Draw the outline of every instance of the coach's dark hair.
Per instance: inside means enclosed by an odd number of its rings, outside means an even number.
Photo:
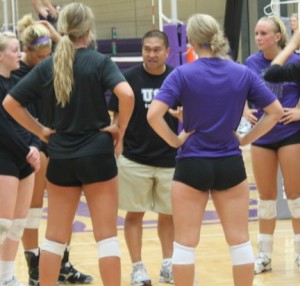
[[[141,43],[143,47],[144,41],[147,38],[157,38],[162,39],[166,48],[169,48],[169,41],[167,35],[163,32],[159,30],[150,30],[152,31],[148,31],[142,38]]]

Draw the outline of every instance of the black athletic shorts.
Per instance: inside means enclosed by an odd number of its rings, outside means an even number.
[[[48,144],[42,141],[41,142],[40,152],[43,152],[47,158],[49,157],[48,154]]]
[[[56,185],[65,186],[80,186],[84,184],[89,184],[99,182],[106,181],[113,178],[117,175],[117,167],[115,158],[113,154],[96,154],[98,155],[93,155],[70,159],[49,159],[46,176],[48,180],[52,183]]]
[[[252,145],[264,148],[269,149],[276,151],[282,147],[285,146],[289,145],[298,144],[300,143],[300,131],[294,134],[289,137],[277,142],[270,144],[258,144],[252,143]]]
[[[5,175],[17,177],[20,181],[21,180],[25,178],[34,172],[33,168],[31,166],[26,160],[27,159],[22,160],[18,159],[11,154],[2,150],[0,150],[0,175]]]
[[[174,176],[173,180],[181,182],[200,191],[219,190],[225,190],[237,185],[246,179],[246,172],[242,155],[235,155],[237,156],[232,156],[217,158],[206,158],[194,157],[184,158],[177,160]]]

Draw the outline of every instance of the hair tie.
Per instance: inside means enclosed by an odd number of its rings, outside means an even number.
[[[205,43],[201,45],[203,49],[204,48],[211,48],[211,44],[207,43]]]
[[[50,40],[50,37],[48,36],[44,36],[46,37],[39,38],[31,42],[30,45],[34,45],[41,44],[42,43]]]

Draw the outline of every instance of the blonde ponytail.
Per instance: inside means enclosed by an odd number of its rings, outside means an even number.
[[[81,3],[72,3],[65,6],[59,14],[57,29],[62,36],[56,48],[53,60],[54,69],[53,67],[53,73],[54,88],[57,101],[63,108],[70,100],[74,85],[74,79],[73,68],[76,51],[74,44],[77,41],[85,37],[90,40],[93,36],[94,20],[94,16],[91,9]]]
[[[75,50],[74,46],[69,37],[65,35],[61,39],[57,46],[53,59],[54,65],[54,73],[53,77],[54,83],[54,88],[56,96],[57,102],[59,104],[63,107],[70,101],[70,97],[74,86],[73,65],[75,56]]]

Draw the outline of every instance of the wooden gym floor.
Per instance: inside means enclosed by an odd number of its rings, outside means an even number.
[[[231,265],[228,248],[225,242],[222,229],[211,201],[207,208],[204,224],[202,228],[201,240],[197,248],[195,286],[228,286],[233,285],[231,274]],[[274,238],[273,265],[272,271],[255,276],[254,282],[253,286],[293,286],[300,285],[300,270],[295,266],[294,261],[295,257],[291,221],[289,219],[278,221]],[[96,245],[93,239],[92,230],[87,207],[84,196],[82,197],[74,224],[74,230],[71,245],[70,260],[76,269],[88,274],[92,275],[94,279],[92,285],[102,285],[98,272],[97,259],[97,252]],[[168,285],[166,284],[158,283],[159,272],[161,264],[161,253],[160,246],[156,231],[156,214],[150,212],[145,215],[144,223],[143,246],[143,259],[154,286]],[[252,175],[250,154],[248,145],[244,149],[244,154],[250,187],[249,228],[251,241],[256,255],[257,252],[257,236],[258,232],[257,213],[257,193]],[[131,264],[124,237],[123,226],[125,212],[119,211],[119,217],[118,226],[122,252],[122,286],[130,285]],[[17,257],[15,272],[18,279],[26,286],[28,281],[27,268],[21,244],[19,250]],[[47,199],[45,195],[44,214],[40,229],[40,241],[42,241],[44,234],[46,222],[47,209]]]

